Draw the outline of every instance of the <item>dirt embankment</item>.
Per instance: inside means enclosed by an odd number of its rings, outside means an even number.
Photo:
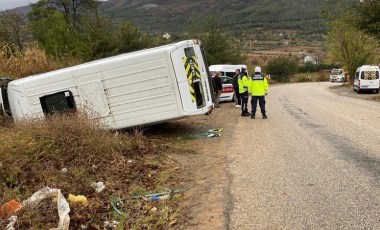
[[[177,142],[180,146],[182,145],[194,150],[193,154],[176,154],[175,158],[181,165],[184,178],[190,188],[185,197],[181,205],[181,213],[180,224],[175,228],[186,229],[226,229],[228,222],[228,217],[225,213],[229,207],[229,192],[228,188],[229,180],[226,168],[227,166],[227,150],[231,143],[235,125],[240,118],[240,109],[233,107],[234,103],[222,103],[220,108],[215,109],[211,115],[193,117],[176,122],[174,122],[169,125],[173,132],[178,135]],[[221,137],[208,138],[204,136],[204,131],[215,128],[223,128]]]

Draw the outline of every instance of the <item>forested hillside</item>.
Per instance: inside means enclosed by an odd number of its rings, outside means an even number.
[[[258,28],[289,30],[299,30],[306,34],[324,32],[325,28],[324,20],[320,16],[324,0],[217,0],[196,0],[192,1],[178,0],[110,0],[107,2],[103,3],[102,10],[108,15],[112,16],[116,21],[129,20],[146,31],[153,32],[180,32],[185,31],[188,27],[189,22],[199,17],[210,15],[218,16],[220,18],[222,25],[231,31],[241,31]]]

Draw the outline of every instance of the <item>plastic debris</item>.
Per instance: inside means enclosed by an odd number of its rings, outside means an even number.
[[[102,192],[105,188],[104,182],[96,182],[98,183],[93,182],[92,185],[93,188],[95,188],[95,191],[98,193]]]
[[[208,138],[213,137],[220,137],[221,135],[222,130],[223,132],[223,128],[219,128],[217,129],[209,129],[207,132],[207,136]]]
[[[147,201],[149,200],[153,201],[164,200],[169,199],[171,195],[169,194],[165,194],[167,195],[155,196],[147,197],[143,197],[143,199]]]
[[[15,200],[11,200],[0,207],[0,219],[4,219],[3,220],[7,219],[22,208],[22,204],[18,202]]]
[[[219,133],[223,131],[223,128],[219,128],[217,129],[210,129],[206,132],[213,133]]]
[[[68,201],[73,204],[77,203],[83,205],[81,206],[86,206],[88,203],[88,201],[86,197],[82,195],[77,195],[69,194]]]
[[[119,222],[117,221],[105,221],[104,224],[104,230],[116,230],[118,228]]]
[[[52,189],[48,187],[46,187],[34,193],[31,197],[21,203],[25,207],[31,206],[32,207],[38,205],[43,199],[48,198],[54,198],[58,201],[57,202],[59,221],[58,227],[50,229],[51,230],[67,230],[69,229],[70,219],[69,215],[70,209],[69,204],[62,194],[60,189]]]
[[[7,225],[5,230],[15,230],[14,225],[15,224],[17,220],[17,216],[11,216],[8,220],[10,223]]]
[[[164,192],[152,194],[149,194],[141,196],[135,196],[131,198],[136,199],[141,199],[141,198],[147,201],[153,201],[164,200],[168,199],[176,193],[183,193],[187,191],[189,189],[172,190],[168,189]]]
[[[152,212],[157,212],[158,209],[155,207],[154,207],[149,211]]]
[[[61,172],[62,170],[62,173],[67,173],[68,171],[68,169],[66,168],[62,168]]]
[[[122,207],[124,204],[123,200],[119,197],[117,197],[112,200],[111,201],[111,205],[115,212],[120,215],[123,216],[124,216],[126,215],[115,206]]]

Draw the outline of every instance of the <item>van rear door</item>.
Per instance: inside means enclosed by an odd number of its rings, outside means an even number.
[[[212,105],[211,91],[208,78],[207,70],[199,45],[195,44],[194,45],[186,46],[180,48],[171,53],[173,64],[177,79],[183,110],[190,113],[198,111]]]
[[[363,69],[360,74],[360,88],[365,89],[378,89],[379,87],[379,71],[376,69],[372,68],[370,69]]]

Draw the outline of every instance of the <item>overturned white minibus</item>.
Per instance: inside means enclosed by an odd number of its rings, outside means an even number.
[[[159,123],[188,116],[205,114],[210,113],[213,107],[212,80],[208,71],[206,58],[200,40],[188,40],[163,46],[120,55],[94,61],[71,67],[7,82],[1,89],[1,106],[5,114],[9,114],[16,121],[26,118],[38,118],[68,111],[83,110],[96,115],[109,129],[117,129]]]

